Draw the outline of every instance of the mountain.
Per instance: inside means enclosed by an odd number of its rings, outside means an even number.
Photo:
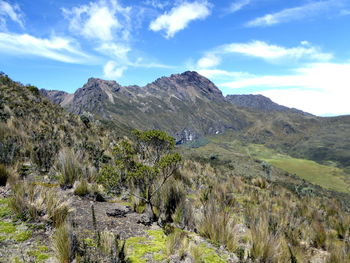
[[[92,113],[98,118],[111,121],[119,126],[126,124],[132,128],[149,129],[159,129],[164,130],[175,136],[178,142],[190,140],[209,134],[221,133],[228,129],[241,130],[249,125],[249,119],[244,112],[226,101],[220,90],[209,80],[195,72],[188,71],[183,73],[160,78],[144,87],[134,86],[123,87],[114,81],[107,81],[90,77],[87,83],[73,94],[69,94],[56,91],[41,91],[43,95],[48,97],[52,101],[66,108],[72,113],[79,114],[86,112]]]
[[[226,96],[226,100],[237,106],[250,109],[253,109],[266,112],[274,111],[285,112],[289,112],[306,115],[312,115],[310,114],[294,108],[289,108],[285,106],[280,105],[274,102],[269,98],[266,97],[262,95],[255,95],[249,94],[247,95],[228,95]]]
[[[333,161],[345,168],[350,166],[350,137],[345,135],[350,132],[350,126],[349,117],[327,118],[318,117],[301,111],[276,104],[269,99],[260,95],[231,95],[224,97],[222,93],[211,81],[195,72],[188,71],[181,74],[174,74],[169,77],[162,77],[143,87],[135,86],[121,86],[116,82],[93,78],[89,79],[87,83],[73,94],[57,91],[49,91],[41,90],[41,93],[55,103],[59,104],[74,114],[93,114],[95,118],[117,130],[126,132],[132,128],[145,129],[158,129],[163,130],[175,137],[178,144],[196,140],[204,136],[232,132],[238,140],[259,144],[263,144],[270,148],[284,152],[294,156],[315,160],[319,162]]]

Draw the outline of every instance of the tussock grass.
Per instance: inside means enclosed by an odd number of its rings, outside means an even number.
[[[22,181],[15,184],[12,188],[12,197],[10,198],[9,205],[10,209],[19,217],[25,220],[43,220],[47,221],[51,223],[56,227],[60,226],[64,222],[68,215],[70,210],[69,207],[69,203],[58,196],[54,191],[54,189],[47,189],[44,187],[26,181]]]
[[[53,248],[55,253],[55,257],[59,263],[66,263],[71,262],[74,256],[73,253],[72,248],[71,231],[70,227],[67,223],[63,223],[60,227],[56,229],[55,233],[53,234],[52,241]]]
[[[82,175],[81,161],[82,159],[81,154],[77,153],[74,153],[71,149],[67,148],[63,148],[59,153],[58,158],[57,169],[60,173],[59,178],[60,183],[62,187],[64,187],[71,188],[76,180],[80,178]]]

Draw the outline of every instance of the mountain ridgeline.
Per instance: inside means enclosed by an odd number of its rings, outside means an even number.
[[[350,116],[346,116],[331,118],[324,118],[312,115],[299,110],[279,105],[261,95],[229,95],[225,97],[219,89],[208,79],[193,71],[188,71],[181,74],[174,74],[169,77],[163,77],[143,87],[135,86],[121,86],[116,82],[90,78],[87,83],[73,94],[69,94],[61,91],[53,91],[41,90],[41,93],[53,102],[62,106],[72,113],[79,114],[92,114],[97,119],[126,131],[133,128],[142,129],[158,129],[163,130],[175,137],[178,144],[195,140],[202,137],[228,132],[232,132],[234,136],[251,143],[264,144],[269,147],[286,152],[294,156],[315,160],[319,162],[334,161],[344,167],[350,166],[350,138],[345,135],[350,133]]]

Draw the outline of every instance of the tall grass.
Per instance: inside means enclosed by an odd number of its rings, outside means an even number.
[[[53,248],[55,253],[55,257],[59,263],[68,263],[72,262],[74,255],[74,251],[72,251],[72,247],[71,230],[68,224],[64,222],[60,227],[56,229],[55,233],[53,235],[52,240]]]
[[[82,175],[81,159],[82,160],[81,154],[73,152],[71,149],[65,148],[59,152],[58,158],[58,162],[56,166],[60,174],[59,179],[61,186],[67,188],[71,188],[76,180],[80,178]]]
[[[70,211],[69,206],[69,202],[64,200],[57,195],[53,189],[47,189],[41,186],[28,182],[22,181],[15,184],[12,188],[12,195],[10,199],[9,206],[16,215],[21,218],[25,220],[43,220],[53,224],[56,227],[60,226],[66,219]]]

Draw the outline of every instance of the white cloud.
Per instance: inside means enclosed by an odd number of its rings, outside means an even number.
[[[253,57],[260,58],[270,62],[288,62],[295,60],[324,61],[330,61],[334,56],[330,53],[325,53],[320,50],[320,48],[314,46],[307,41],[302,41],[299,46],[289,48],[276,45],[272,45],[262,41],[253,41],[248,43],[233,43],[220,46],[207,53],[196,62],[196,67],[200,69],[206,69],[218,66],[224,58],[226,56],[230,54],[238,54]]]
[[[258,93],[269,97],[276,102],[290,107],[294,107],[318,115],[329,115],[350,114],[350,108],[348,100],[350,96],[350,90],[349,86],[350,80],[350,64],[346,63],[342,64],[330,63],[312,63],[307,66],[293,70],[293,74],[285,75],[257,76],[249,77],[226,83],[220,84],[221,87],[227,87],[232,89],[243,88],[264,88],[267,89]]]
[[[103,42],[113,41],[117,36],[119,41],[120,39],[124,40],[128,39],[130,32],[129,33],[130,12],[131,8],[120,6],[116,0],[101,0],[97,2],[92,2],[87,5],[72,8],[71,10],[63,9],[64,16],[69,20],[71,31],[75,32],[88,39],[96,39]]]
[[[165,30],[166,34],[166,38],[170,38],[174,36],[177,32],[182,30],[186,28],[189,23],[194,20],[203,19],[210,15],[210,4],[206,1],[196,1],[191,3],[185,2],[171,9],[169,13],[167,12],[161,15],[151,22],[149,28],[151,30],[156,32]]]
[[[292,8],[285,9],[275,13],[264,15],[266,16],[259,17],[246,23],[246,26],[250,27],[269,26],[292,21],[299,20],[306,18],[319,16],[327,12],[334,11],[338,7],[342,6],[342,0],[327,0],[325,1],[312,1],[307,4],[300,6]]]
[[[250,4],[251,0],[239,0],[232,2],[229,8],[228,7],[227,13],[234,13],[240,10],[247,5]]]
[[[208,54],[204,56],[198,60],[197,65],[200,68],[211,68],[216,66],[220,64],[221,60],[217,55],[210,53],[208,53]]]
[[[265,42],[261,41],[253,41],[249,43],[234,43],[222,46],[220,51],[223,53],[238,53],[244,55],[256,57],[268,60],[293,59],[298,59],[305,58],[315,60],[326,61],[332,59],[334,55],[327,53],[322,53],[319,48],[309,45],[311,44],[303,40],[302,46],[288,48],[275,45],[271,45]]]
[[[10,5],[8,2],[4,1],[0,1],[0,29],[6,30],[6,22],[7,18],[9,18],[14,22],[18,24],[21,28],[24,28],[24,24],[23,15],[18,5]]]
[[[126,63],[128,62],[128,54],[131,50],[131,48],[127,45],[112,43],[102,43],[98,48],[97,46],[96,50],[105,55],[117,59]]]
[[[54,60],[67,63],[95,63],[97,59],[93,57],[80,51],[79,46],[74,42],[72,40],[60,37],[51,37],[50,39],[44,38],[39,38],[26,34],[18,34],[0,33],[0,53],[18,55],[28,55],[33,56],[42,57]]]
[[[105,65],[103,69],[104,73],[104,77],[110,79],[117,79],[121,77],[127,68],[126,66],[123,66],[119,64],[114,61],[108,61]]]

